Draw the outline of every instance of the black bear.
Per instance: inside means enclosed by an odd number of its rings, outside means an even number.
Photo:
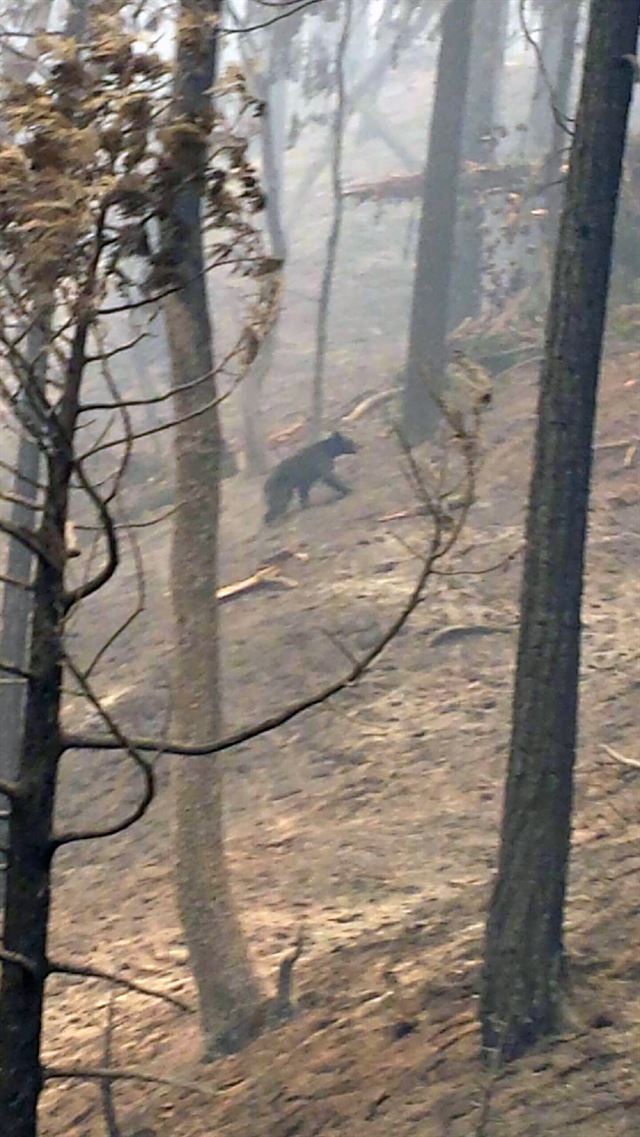
[[[297,491],[301,508],[307,508],[309,492],[314,483],[320,481],[336,491],[342,497],[351,492],[349,487],[342,483],[333,472],[334,461],[339,455],[356,453],[358,448],[351,439],[336,431],[325,439],[310,445],[280,462],[267,477],[264,487],[266,506],[265,523],[272,523],[285,513],[295,492]]]

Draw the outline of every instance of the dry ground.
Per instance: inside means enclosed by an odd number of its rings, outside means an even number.
[[[123,1137],[383,1137],[522,1137],[630,1135],[640,1131],[639,778],[604,749],[638,758],[638,460],[620,440],[638,436],[638,353],[610,359],[603,384],[589,549],[574,842],[567,920],[573,982],[565,1033],[489,1085],[482,1077],[475,1020],[482,924],[495,857],[507,745],[520,561],[498,572],[473,575],[519,546],[534,412],[535,371],[522,369],[500,382],[486,424],[486,455],[476,504],[453,567],[467,572],[435,579],[409,626],[355,689],[225,757],[230,868],[251,951],[266,985],[271,985],[279,956],[303,924],[309,941],[297,972],[299,1009],[294,1022],[260,1039],[240,1056],[201,1066],[196,1019],[137,995],[121,994],[117,1003],[113,1063],[197,1084],[201,1093],[124,1082],[115,1091]],[[342,467],[356,489],[350,498],[293,515],[275,535],[261,528],[260,482],[241,476],[225,485],[223,581],[246,577],[274,547],[296,543],[310,556],[287,571],[299,582],[292,591],[252,594],[223,608],[226,725],[247,723],[343,671],[345,661],[327,632],[339,634],[352,651],[364,650],[402,603],[419,565],[407,549],[425,539],[419,521],[377,522],[387,511],[413,504],[392,443],[375,414],[357,425],[362,452]],[[170,796],[165,762],[160,795],[142,824],[120,838],[63,852],[56,864],[53,954],[108,967],[194,1000],[172,896]],[[168,526],[139,531],[148,578],[147,612],[107,655],[102,691],[123,723],[140,734],[162,729],[170,662],[170,625],[166,592]],[[47,1009],[46,1058],[59,1064],[101,1064],[107,992],[101,983],[61,980],[52,985]],[[101,755],[64,760],[60,820],[117,816],[135,796],[128,766]],[[42,1098],[42,1137],[97,1137],[105,1132],[96,1086],[56,1081]],[[128,568],[88,614],[72,642],[84,660],[132,605],[135,579]],[[332,400],[344,410],[363,380],[357,369]],[[274,398],[268,425],[283,424],[286,389]],[[71,722],[88,721],[71,705]]]

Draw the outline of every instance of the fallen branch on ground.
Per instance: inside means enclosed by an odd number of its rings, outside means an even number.
[[[208,1089],[195,1083],[168,1077],[160,1077],[132,1067],[119,1067],[121,1068],[71,1066],[67,1067],[51,1066],[45,1066],[42,1071],[42,1075],[45,1081],[56,1080],[115,1081],[140,1081],[148,1084],[165,1086],[198,1094],[209,1099],[215,1099],[221,1091]]]
[[[476,635],[506,634],[517,630],[518,623],[500,625],[486,625],[482,624],[466,625],[455,625],[436,631],[429,639],[428,646],[433,647],[438,646],[456,639],[466,638]]]
[[[602,744],[602,749],[615,761],[634,770],[640,770],[640,761],[634,759],[622,754],[606,744]]]
[[[224,603],[256,590],[269,589],[292,589],[298,587],[298,582],[283,575],[275,564],[259,568],[253,575],[244,579],[219,588],[216,592],[218,603]]]
[[[388,389],[369,396],[358,402],[352,410],[342,417],[342,422],[347,423],[351,423],[355,422],[379,406],[392,400],[397,393],[397,389]]]

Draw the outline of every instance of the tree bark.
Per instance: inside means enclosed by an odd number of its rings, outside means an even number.
[[[4,1137],[35,1137],[37,1130],[37,1105],[42,1086],[40,1048],[46,966],[46,949],[50,902],[51,834],[58,765],[61,753],[59,719],[61,691],[62,569],[40,560],[35,579],[33,627],[28,667],[33,677],[27,684],[25,726],[18,771],[19,796],[13,800],[9,825],[9,857],[7,866],[3,944],[5,951],[17,953],[33,965],[33,971],[25,970],[20,964],[3,962],[0,986],[0,1131]],[[62,549],[66,511],[66,484],[59,472],[52,475],[41,533],[56,531]]]
[[[571,93],[577,34],[580,17],[581,0],[566,0],[562,16],[560,60],[556,77],[554,96],[554,105],[556,109],[556,117],[554,118],[550,151],[545,170],[545,181],[547,185],[546,198],[548,217],[546,228],[549,242],[553,241],[556,236],[562,202],[562,173],[566,151],[571,141],[567,133],[570,129]]]
[[[0,777],[11,780],[16,776],[22,738],[25,700],[25,683],[21,678],[5,674],[0,683]],[[33,608],[33,593],[5,584],[3,588],[0,630],[0,658],[20,667],[24,665],[29,648],[30,626]],[[34,512],[29,503],[35,504],[41,464],[38,443],[25,431],[19,437],[13,493],[19,498],[11,507],[11,522],[14,527],[34,528]],[[47,348],[52,310],[50,297],[38,297],[37,304],[40,314],[33,322],[28,334],[26,356],[34,367],[34,382],[37,387],[44,389],[47,366]],[[33,554],[27,546],[16,540],[10,540],[6,568],[7,577],[25,584],[30,581],[33,564]],[[65,33],[70,38],[83,34],[86,21],[86,0],[70,0]],[[52,3],[32,4],[25,30],[33,34],[37,27],[46,27]],[[4,846],[8,838],[8,826],[0,818],[0,845]],[[18,78],[11,70],[12,59],[3,60],[3,74],[8,78]],[[5,897],[5,876],[0,873],[0,904]]]
[[[175,763],[177,900],[198,991],[206,1051],[231,1050],[241,1046],[248,1036],[248,1023],[260,996],[232,898],[223,841],[222,775],[217,761],[192,759]],[[176,626],[174,721],[181,737],[196,742],[214,736],[221,726],[220,659],[218,612],[216,603],[222,438],[217,406],[176,427],[176,497],[181,503],[174,527],[171,572],[171,587]],[[193,176],[178,193],[163,235],[179,290],[166,300],[167,337],[174,385],[183,386],[214,369],[208,308],[201,221],[201,174],[206,152],[205,144],[193,148]],[[181,0],[173,111],[174,121],[199,122],[209,114],[210,91],[215,75],[218,40],[215,19],[221,8],[220,0]],[[175,416],[179,421],[215,399],[216,385],[213,375],[209,381],[175,395]]]
[[[4,916],[3,950],[20,958],[2,962],[2,978],[0,982],[0,1132],[3,1137],[36,1137],[38,1100],[42,1086],[40,1052],[44,991],[47,972],[47,941],[51,885],[51,865],[54,849],[52,829],[58,768],[63,749],[60,729],[65,603],[64,584],[65,540],[72,455],[68,440],[73,438],[78,408],[78,395],[85,359],[88,315],[77,325],[67,370],[67,378],[57,417],[59,431],[50,435],[42,519],[36,536],[43,553],[38,559],[34,585],[33,624],[29,654],[24,730],[10,816]]]
[[[510,757],[503,813],[499,867],[487,924],[481,1014],[484,1051],[506,1061],[517,1056],[559,1024],[564,961],[563,917],[570,838],[578,696],[581,596],[595,406],[610,270],[612,242],[632,82],[632,68],[623,56],[636,53],[640,0],[592,0],[582,88],[560,229],[541,378],[534,466],[531,480]]]
[[[352,0],[343,0],[343,19],[342,30],[337,50],[336,65],[337,80],[336,89],[336,107],[333,125],[334,143],[332,169],[333,218],[327,241],[325,262],[322,279],[318,308],[316,330],[316,345],[310,414],[310,437],[317,440],[321,434],[324,412],[324,382],[330,301],[341,230],[344,205],[342,194],[342,162],[344,143],[345,117],[345,78],[344,71],[345,53],[350,33],[352,13]]]
[[[446,361],[446,342],[462,142],[462,132],[475,0],[451,0],[442,19],[442,36],[422,203],[413,291],[407,360],[404,379],[402,414],[403,435],[408,445],[413,446],[434,435],[439,418],[439,411],[435,400],[444,390]]]
[[[509,8],[508,0],[476,0],[463,136],[463,162],[484,163],[491,161],[495,151],[494,138],[504,59]],[[480,314],[482,299],[483,239],[485,212],[482,191],[470,190],[460,201],[456,230],[455,256],[451,289],[451,307],[448,324],[450,329],[456,327],[463,319]]]
[[[0,684],[0,778],[11,781],[17,776],[21,748],[25,702],[25,681],[17,675],[3,674]],[[31,620],[33,609],[33,592],[4,583],[3,589],[0,634],[0,658],[21,668],[25,666],[29,649]],[[41,469],[39,444],[26,430],[19,437],[13,491],[17,499],[12,505],[10,515],[12,526],[32,532],[37,528],[35,511],[38,495],[37,487]],[[42,310],[42,318],[35,320],[28,334],[26,356],[34,369],[34,383],[40,390],[44,389],[46,369],[46,353],[49,334],[51,312],[49,308]],[[33,554],[25,544],[9,537],[6,573],[9,578],[27,585],[32,578]],[[8,824],[0,819],[0,845],[6,846],[8,841]],[[0,902],[5,897],[5,875],[0,873]]]
[[[285,261],[287,253],[287,243],[283,215],[283,159],[286,143],[285,133],[286,115],[286,89],[291,43],[290,33],[286,20],[281,20],[266,31],[270,35],[269,62],[265,80],[255,81],[255,95],[266,102],[266,109],[261,119],[261,147],[262,169],[266,192],[266,218],[272,256]],[[241,385],[245,456],[248,474],[263,474],[268,465],[261,421],[260,405],[264,380],[270,370],[277,342],[277,324],[268,333],[261,345],[257,357]]]
[[[551,103],[555,101],[556,78],[562,62],[562,24],[566,0],[540,0],[541,31],[538,38],[540,58],[536,56],[536,75],[534,91],[531,104],[529,139],[534,154],[546,154],[550,148],[553,136],[553,115]]]

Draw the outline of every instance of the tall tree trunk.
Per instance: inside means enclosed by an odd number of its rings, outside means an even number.
[[[464,111],[475,0],[451,0],[442,19],[442,37],[423,194],[412,302],[407,362],[405,369],[402,414],[402,431],[407,444],[413,446],[433,436],[439,419],[438,407],[432,395],[439,396],[445,387],[446,342],[461,153]]]
[[[28,667],[33,677],[27,683],[24,733],[17,772],[20,795],[13,800],[9,825],[9,860],[7,866],[3,944],[5,951],[15,953],[28,960],[33,970],[27,970],[20,964],[3,961],[0,988],[0,1131],[3,1137],[37,1137],[37,1103],[42,1087],[40,1054],[51,880],[51,857],[50,846],[57,771],[61,754],[59,715],[61,692],[62,568],[40,561],[36,573],[33,604],[34,614]],[[50,483],[40,535],[55,534],[62,549],[66,511],[66,474],[50,471]]]
[[[30,641],[30,625],[33,608],[33,592],[18,586],[30,584],[33,564],[33,552],[19,540],[9,538],[5,574],[18,585],[5,583],[3,587],[0,633],[0,658],[20,668],[25,667]],[[17,675],[3,674],[0,683],[0,778],[12,781],[17,775],[23,728],[25,700],[25,681]],[[13,492],[16,498],[11,507],[10,519],[13,526],[32,533],[37,527],[35,509],[38,497],[38,484],[41,468],[40,449],[37,441],[26,430],[19,436]],[[42,310],[42,317],[34,321],[27,337],[26,358],[33,367],[34,382],[40,391],[44,389],[51,312],[49,308]],[[8,824],[0,818],[0,845],[7,846]],[[0,902],[5,896],[5,876],[0,873]]]
[[[463,136],[463,162],[489,163],[495,151],[494,136],[505,52],[509,6],[508,0],[476,0]],[[460,202],[456,233],[455,257],[451,290],[451,309],[448,322],[450,327],[455,327],[462,319],[479,315],[482,298],[483,234],[485,209],[479,193],[473,190]]]
[[[512,1059],[559,1025],[563,966],[563,918],[570,839],[577,715],[581,600],[594,415],[610,270],[612,241],[632,82],[632,68],[623,57],[635,54],[640,16],[640,0],[592,0],[581,96],[560,229],[542,370],[534,466],[531,483],[509,766],[504,807],[498,875],[488,917],[481,1013],[484,1048],[504,1060]]]
[[[76,328],[67,370],[67,380],[57,415],[59,435],[52,432],[46,462],[46,482],[41,521],[36,534],[39,547],[47,552],[38,558],[33,592],[33,624],[28,658],[24,726],[10,814],[4,914],[3,949],[15,958],[3,960],[0,987],[0,1132],[3,1137],[36,1137],[38,1100],[42,1086],[40,1055],[44,992],[47,972],[47,944],[51,883],[51,866],[54,849],[52,829],[58,768],[63,749],[60,728],[65,602],[64,587],[65,537],[72,458],[67,439],[73,438],[78,406],[79,385],[84,365],[88,320],[86,316]],[[34,400],[38,397],[35,379]]]
[[[465,160],[484,163],[493,151],[491,135],[496,125],[496,116],[500,98],[500,89],[506,45],[509,10],[509,0],[476,0],[463,132],[463,152]]]
[[[3,589],[0,631],[0,658],[20,667],[24,665],[29,647],[33,594],[27,590],[5,584]],[[0,683],[0,777],[12,780],[15,776],[20,752],[25,700],[25,683],[20,677],[4,674]],[[25,430],[19,438],[13,491],[16,499],[11,508],[11,522],[14,527],[33,529],[34,513],[30,503],[35,504],[41,464],[39,445]],[[40,315],[34,319],[28,334],[26,356],[34,366],[34,382],[40,389],[44,389],[47,365],[47,349],[52,311],[50,298],[40,297],[37,302]],[[26,585],[30,580],[34,556],[27,546],[16,540],[10,540],[5,574],[11,579]],[[70,0],[65,33],[70,38],[83,34],[86,23],[86,0]],[[32,4],[26,29],[32,32],[39,27],[46,27],[52,2]],[[3,72],[7,78],[16,78],[11,59],[3,61]],[[6,845],[8,827],[0,815],[0,846]],[[4,896],[5,878],[0,872],[0,904]]]
[[[215,759],[190,760],[175,763],[177,899],[198,991],[206,1050],[232,1050],[244,1042],[259,993],[233,902],[223,840],[221,769]],[[221,726],[220,661],[218,612],[216,601],[220,496],[221,432],[217,406],[181,423],[176,430],[176,498],[181,502],[173,533],[171,585],[176,627],[175,676],[175,723],[180,736],[195,742],[214,736]],[[200,174],[206,155],[205,144],[193,148],[193,176],[177,195],[163,237],[180,289],[166,300],[167,337],[174,385],[181,387],[214,370],[208,307],[201,220]],[[218,0],[182,0],[179,11],[173,121],[201,122],[207,118],[216,68]],[[181,391],[175,397],[175,416],[180,421],[214,400],[217,386],[212,374],[210,381]]]
[[[342,31],[337,49],[336,66],[337,77],[336,90],[336,109],[333,123],[334,145],[332,172],[333,217],[328,239],[317,315],[316,342],[310,420],[310,437],[317,440],[321,432],[324,413],[324,381],[330,300],[342,222],[344,204],[342,197],[342,161],[344,137],[346,101],[344,67],[345,54],[350,32],[352,12],[352,0],[343,0],[343,18]]]
[[[262,169],[266,192],[266,217],[272,255],[284,261],[288,252],[283,213],[283,160],[286,143],[286,90],[290,48],[290,34],[286,20],[280,20],[267,31],[270,36],[269,60],[266,81],[255,83],[257,97],[266,102],[266,109],[261,119],[261,147]],[[241,385],[245,454],[248,473],[263,474],[268,466],[261,422],[260,405],[264,380],[271,367],[277,341],[277,324],[269,332],[261,344],[257,357]]]
[[[548,212],[547,231],[547,240],[551,243],[555,240],[562,202],[562,171],[566,153],[570,144],[571,91],[578,27],[580,18],[581,0],[565,0],[562,16],[560,61],[556,77],[554,100],[556,114],[554,118],[550,151],[545,170],[546,202]]]
[[[555,104],[556,80],[561,63],[562,35],[562,24],[566,0],[539,0],[541,27],[538,39],[540,58],[536,57],[536,77],[531,106],[529,133],[529,143],[534,155],[546,154],[550,150],[553,134],[553,122],[552,99]]]

